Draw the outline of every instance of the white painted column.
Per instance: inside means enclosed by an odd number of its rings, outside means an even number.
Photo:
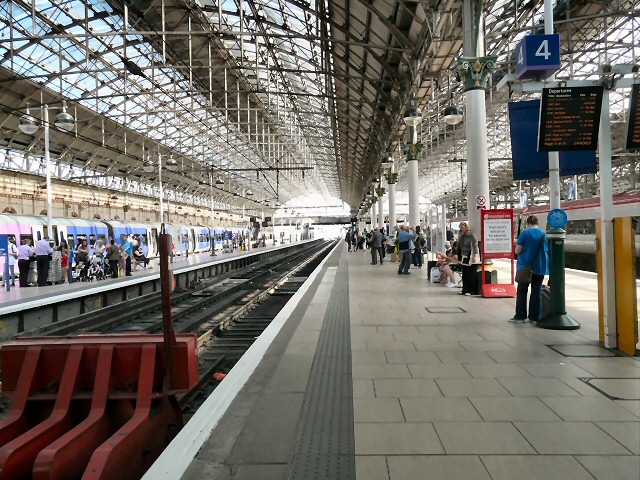
[[[465,97],[466,113],[465,111],[467,146],[467,179],[468,185],[467,194],[469,225],[479,239],[481,226],[481,210],[477,209],[476,201],[477,197],[485,197],[485,208],[490,209],[489,186],[489,175],[485,94],[485,89],[473,89],[466,92]]]
[[[439,228],[440,232],[439,245],[439,251],[446,252],[446,246],[445,248],[446,238],[446,232],[447,228],[446,221],[446,206],[444,203],[441,208],[441,215],[439,219]]]
[[[389,184],[388,188],[389,190],[388,201],[389,199],[389,205],[388,209],[389,213],[389,221],[391,235],[395,232],[395,228],[397,223],[396,218],[396,214],[395,191],[395,183],[393,184]]]
[[[54,241],[52,225],[52,196],[50,154],[50,140],[48,108],[48,105],[45,104],[43,108],[44,119],[44,150],[45,158],[46,180],[46,191],[47,213],[47,234],[50,240]],[[36,239],[34,239],[34,244],[35,246]]]
[[[561,207],[560,196],[561,185],[560,180],[560,171],[559,152],[548,152],[549,176],[550,209],[558,209]],[[544,0],[544,26],[545,34],[549,35],[554,33],[553,18],[553,0]],[[549,81],[555,81],[555,73],[549,77]]]
[[[613,219],[612,176],[611,143],[610,108],[609,91],[605,88],[603,94],[599,138],[599,159],[600,191],[601,235],[600,247],[602,254],[603,296],[604,330],[604,347],[609,348],[617,348],[615,269]]]
[[[383,204],[383,200],[382,196],[379,196],[378,201],[378,227],[379,229],[384,228],[384,223]]]
[[[420,224],[419,211],[419,198],[418,175],[418,160],[411,160],[407,162],[408,187],[409,193],[409,222],[411,229]]]
[[[377,219],[376,202],[373,202],[372,205],[371,226],[372,231],[376,226],[377,224]]]

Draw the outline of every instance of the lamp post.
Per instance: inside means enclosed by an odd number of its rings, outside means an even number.
[[[46,170],[46,186],[47,224],[47,233],[50,240],[53,240],[52,221],[52,198],[51,183],[50,160],[50,143],[49,120],[49,106],[45,104],[40,107],[43,113],[44,141],[45,168]],[[69,132],[73,130],[75,126],[75,118],[66,112],[66,102],[62,101],[62,111],[55,116],[54,124],[60,131]],[[30,105],[27,103],[26,112],[19,120],[18,128],[24,133],[33,136],[39,127],[39,122],[30,113]]]
[[[162,156],[158,150],[158,171],[159,193],[159,200],[161,223],[164,223],[164,199],[162,177]],[[143,162],[143,170],[148,173],[153,173],[155,169],[154,163],[150,154]],[[178,165],[171,154],[165,165],[168,170],[173,171],[177,170]]]

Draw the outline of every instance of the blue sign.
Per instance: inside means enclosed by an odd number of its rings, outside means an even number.
[[[555,228],[564,228],[568,221],[568,217],[565,211],[561,209],[554,209],[549,212],[547,218],[547,222],[550,227]]]
[[[8,235],[0,235],[0,256],[4,256],[8,255]]]
[[[536,179],[548,177],[548,154],[544,152],[538,152],[538,127],[540,112],[540,100],[518,102],[508,102],[509,114],[513,174],[514,180]],[[569,176],[590,173],[597,173],[597,163],[595,151],[559,151],[561,176]]]
[[[517,44],[515,53],[516,57],[516,79],[528,79],[532,78],[545,79],[550,76],[560,68],[560,36],[557,34],[549,35],[527,35]]]

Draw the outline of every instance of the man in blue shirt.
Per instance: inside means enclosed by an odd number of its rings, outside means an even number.
[[[408,275],[410,274],[409,270],[411,262],[411,246],[410,242],[417,236],[409,228],[409,227],[405,225],[400,232],[397,239],[399,250],[401,256],[401,260],[400,265],[398,271],[398,275],[403,274]]]
[[[534,268],[531,281],[531,295],[529,303],[529,320],[533,322],[541,320],[541,288],[545,274],[548,272],[548,259],[546,235],[538,226],[538,220],[536,216],[532,215],[527,218],[527,229],[520,234],[514,251],[518,257],[516,271],[530,265]],[[515,323],[523,323],[527,318],[527,299],[529,283],[518,283],[515,316],[509,320]]]

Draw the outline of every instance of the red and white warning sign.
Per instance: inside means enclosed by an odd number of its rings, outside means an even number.
[[[476,205],[477,209],[485,209],[486,207],[486,197],[483,195],[480,195],[476,196]]]

